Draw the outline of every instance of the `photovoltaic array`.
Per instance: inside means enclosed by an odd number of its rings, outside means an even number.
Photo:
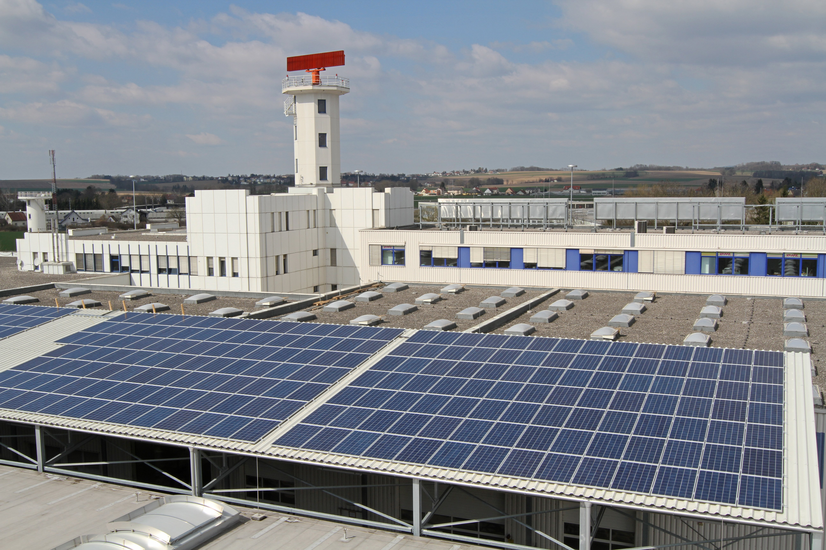
[[[256,441],[401,333],[402,330],[286,322],[224,319],[131,313],[77,333],[61,341],[65,346],[0,374],[0,408],[246,441]]]
[[[782,508],[784,371],[782,352],[772,352],[512,336],[420,332],[398,347],[276,441],[275,445],[552,482],[777,510]]]
[[[10,304],[0,304],[0,339],[17,334],[26,330],[43,324],[63,316],[73,314],[76,310],[37,306],[16,305]]]

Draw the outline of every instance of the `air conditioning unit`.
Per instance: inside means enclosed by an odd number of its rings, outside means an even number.
[[[636,221],[635,222],[635,232],[638,233],[647,233],[648,220],[638,220]]]
[[[467,227],[467,231],[477,231],[479,230],[479,226],[477,225],[468,225]]]
[[[667,226],[663,228],[663,233],[666,234],[675,234],[676,230],[676,227],[672,226]]]

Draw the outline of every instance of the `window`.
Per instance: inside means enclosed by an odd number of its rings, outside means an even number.
[[[326,104],[326,99],[318,99],[317,103],[318,107],[318,113],[321,114],[325,114],[327,113]]]
[[[218,260],[219,270],[219,276],[224,277],[228,276],[227,275],[227,265],[226,258],[222,257],[221,256]]]
[[[320,166],[319,169],[319,181],[327,181],[328,177],[328,171],[326,166]]]
[[[236,278],[240,276],[239,265],[239,258],[235,257],[231,257],[231,263],[232,277],[236,277]]]
[[[150,273],[150,255],[140,255],[140,269],[141,273]]]
[[[283,273],[285,274],[289,273],[288,272],[287,256],[285,253],[283,256]]]
[[[120,260],[120,256],[112,254],[114,255],[110,255],[110,272],[116,273],[121,271]],[[45,258],[44,256],[44,261],[46,261]]]
[[[788,253],[786,254],[767,254],[767,275],[772,276],[795,277],[815,277],[817,270],[817,254],[806,254]]]
[[[120,267],[120,271],[128,273],[130,271],[129,260],[130,259],[129,255],[121,255],[120,257],[119,255]]]
[[[168,256],[168,274],[173,275],[177,275],[179,271],[178,266],[178,256]]]
[[[179,268],[178,270],[179,274],[185,275],[189,274],[189,265],[190,259],[187,257],[176,257],[178,264]]]
[[[295,172],[298,173],[299,169],[298,159],[296,157],[295,162]]]
[[[748,253],[718,252],[703,252],[701,256],[701,274],[734,275],[748,275],[749,271],[749,258]]]
[[[337,254],[336,249],[330,249],[330,266],[337,266]]]
[[[207,275],[210,276],[214,276],[214,260],[211,256],[206,258],[207,262]]]
[[[275,275],[280,275],[281,273],[281,263],[280,256],[276,255],[275,258]]]
[[[190,257],[189,260],[189,266],[190,274],[194,276],[198,276],[198,266],[197,257]]]
[[[318,249],[313,249],[312,252],[312,256],[316,257],[317,255],[318,257]]]
[[[331,291],[337,291],[338,289],[338,285],[336,284],[331,284]]]
[[[289,231],[290,229],[290,223],[289,212],[285,212],[284,215],[285,221],[284,225],[285,229],[285,231]]]
[[[327,134],[325,133],[319,133],[318,136],[318,146],[321,148],[326,148],[327,146]]]
[[[506,268],[510,268],[510,248],[504,247],[471,247],[470,252],[470,263],[471,267]]]
[[[587,271],[610,271],[619,272],[623,271],[624,251],[592,250],[580,250],[580,270]]]
[[[130,255],[130,264],[132,273],[139,273],[141,265],[140,260],[140,256],[136,254],[132,254],[134,255]]]
[[[75,264],[75,269],[78,271],[85,271],[84,254],[80,253],[76,253]],[[37,262],[37,257],[35,252],[34,262]]]
[[[523,248],[523,269],[565,269],[565,249],[527,248]]]
[[[318,293],[319,291],[319,286],[317,285],[315,286],[313,286],[313,291],[314,293]]]
[[[458,267],[458,247],[452,246],[420,246],[420,266],[447,267]]]
[[[167,274],[167,256],[157,256],[157,274]]]
[[[405,265],[405,250],[403,246],[401,247],[391,245],[389,246],[381,246],[381,265]]]

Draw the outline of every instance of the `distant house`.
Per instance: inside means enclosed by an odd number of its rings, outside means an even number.
[[[8,224],[17,227],[26,228],[27,224],[27,218],[25,212],[7,212],[4,217]]]
[[[84,218],[77,213],[76,211],[72,210],[59,222],[60,226],[65,227],[72,225],[76,226],[79,225],[88,225],[91,223],[89,219]]]
[[[508,188],[505,192],[505,194],[511,196],[515,194],[514,190],[512,188]]]

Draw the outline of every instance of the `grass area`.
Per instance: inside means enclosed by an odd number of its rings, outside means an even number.
[[[0,233],[0,251],[16,251],[16,239],[23,238],[24,232],[20,231],[4,231]]]

